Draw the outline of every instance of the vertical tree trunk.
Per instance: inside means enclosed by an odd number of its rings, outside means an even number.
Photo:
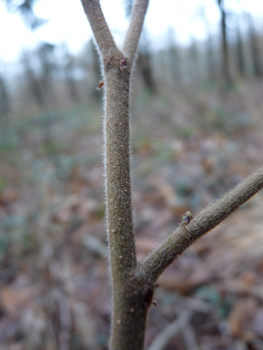
[[[0,114],[1,116],[9,114],[11,109],[10,103],[10,99],[8,90],[6,82],[3,76],[0,76]]]
[[[194,82],[200,82],[201,78],[201,75],[199,63],[199,56],[198,47],[196,41],[194,37],[192,37],[192,41],[188,52],[188,64],[189,80],[190,84],[192,84]]]
[[[221,53],[222,57],[221,59],[222,75],[224,80],[224,84],[225,88],[230,88],[233,86],[233,82],[230,71],[230,64],[229,49],[227,32],[226,21],[227,17],[224,4],[224,0],[217,0],[221,16],[220,24],[221,32]]]
[[[259,78],[262,77],[263,73],[261,57],[261,54],[258,40],[255,28],[253,24],[252,17],[250,14],[247,14],[247,18],[249,27],[249,37],[251,50],[252,60],[253,67],[255,76]]]
[[[208,66],[207,73],[207,77],[208,81],[215,80],[216,76],[215,57],[213,42],[211,27],[211,25],[204,10],[204,8],[202,8],[201,13],[202,18],[206,27],[207,35],[205,52],[206,58],[207,68]]]
[[[50,107],[55,105],[57,100],[56,92],[54,84],[54,73],[57,67],[56,65],[56,61],[54,53],[54,45],[46,43],[42,43],[38,48],[37,53],[40,65],[41,65],[40,84],[44,95],[45,105]]]
[[[145,86],[152,94],[156,92],[156,86],[154,81],[150,53],[148,49],[146,50],[141,50],[138,55],[138,60],[137,62],[138,66],[138,70],[140,71],[143,82]]]
[[[68,50],[69,49],[65,48],[66,50],[64,54],[64,59],[66,62],[66,64],[64,68],[64,75],[68,89],[68,94],[71,99],[73,102],[77,102],[79,99],[79,93],[74,74],[75,63],[73,58],[71,54]]]
[[[36,75],[32,66],[31,57],[28,53],[24,53],[22,60],[22,62],[26,76],[26,80],[29,86],[30,91],[33,97],[33,98],[38,106],[41,107],[45,106],[45,99],[43,95],[43,91],[42,91],[38,77]]]
[[[243,50],[242,39],[241,31],[238,19],[237,18],[236,31],[236,47],[237,61],[237,65],[238,71],[241,77],[244,77],[245,75],[245,62]]]

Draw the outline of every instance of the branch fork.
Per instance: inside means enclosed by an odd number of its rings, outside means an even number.
[[[132,207],[130,169],[130,140],[129,121],[130,83],[136,56],[138,44],[149,0],[136,0],[134,5],[130,24],[124,42],[122,50],[118,49],[109,29],[101,9],[100,0],[81,0],[93,32],[101,57],[104,79],[99,87],[105,86],[105,104],[104,123],[106,190],[107,230],[110,258],[110,272],[112,280],[113,310],[111,329],[110,350],[143,350],[147,311],[151,304],[158,277],[179,255],[197,239],[212,229],[255,194],[263,188],[263,167],[213,204],[207,207],[186,225],[182,225],[163,242],[140,265],[136,260],[135,242],[132,215]]]

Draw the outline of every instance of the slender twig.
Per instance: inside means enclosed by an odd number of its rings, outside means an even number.
[[[109,58],[113,53],[113,51],[118,51],[117,47],[108,26],[101,8],[99,0],[81,0],[83,7],[84,11],[86,14],[94,35],[96,41],[103,59]]]
[[[130,25],[129,26],[124,42],[123,47],[123,51],[125,55],[129,58],[131,62],[133,62],[136,54],[137,48],[143,25],[145,16],[149,2],[149,0],[136,0],[136,1],[133,8]]]
[[[186,230],[184,226],[181,226],[146,258],[143,264],[146,274],[150,280],[154,282],[165,269],[188,247],[196,240],[203,235],[215,227],[250,198],[263,188],[263,167],[250,176],[228,193],[202,211],[191,221]]]

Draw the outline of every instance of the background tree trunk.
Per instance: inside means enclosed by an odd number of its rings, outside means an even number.
[[[221,60],[222,74],[224,81],[224,85],[226,88],[230,88],[233,86],[233,82],[230,71],[230,65],[229,46],[227,32],[227,16],[224,3],[224,0],[216,0],[218,1],[218,5],[220,12],[221,18],[220,22],[221,36],[221,53],[222,57]]]
[[[262,77],[263,72],[262,67],[261,55],[258,38],[254,27],[252,18],[250,14],[247,14],[247,18],[249,29],[249,39],[250,43],[252,60],[253,68],[255,76],[259,78]]]

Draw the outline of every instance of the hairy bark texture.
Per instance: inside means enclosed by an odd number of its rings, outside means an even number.
[[[106,192],[107,226],[108,238],[110,253],[110,269],[112,281],[113,309],[110,348],[115,349],[139,350],[143,348],[146,316],[153,292],[153,286],[146,284],[144,274],[137,268],[132,213],[130,170],[129,110],[130,90],[130,80],[132,68],[134,64],[138,43],[148,4],[148,0],[137,0],[134,6],[131,23],[129,27],[122,51],[117,48],[107,25],[98,0],[82,0],[83,7],[92,28],[101,56],[103,69],[106,100],[104,122],[105,151]]]
[[[111,331],[110,350],[143,350],[147,311],[151,305],[155,286],[155,281],[165,268],[195,240],[214,227],[263,187],[263,167],[243,183],[216,202],[200,213],[186,228],[182,226],[165,241],[148,257],[142,265],[136,262],[136,257],[132,216],[132,208],[130,176],[130,165],[129,116],[130,88],[131,74],[133,70],[138,44],[149,0],[136,0],[134,6],[130,25],[124,43],[123,50],[118,49],[109,30],[101,9],[99,0],[81,0],[95,37],[100,52],[104,76],[104,83],[106,100],[104,121],[105,141],[106,202],[107,212],[107,228],[110,258],[110,272],[112,280],[113,312],[111,323]]]

